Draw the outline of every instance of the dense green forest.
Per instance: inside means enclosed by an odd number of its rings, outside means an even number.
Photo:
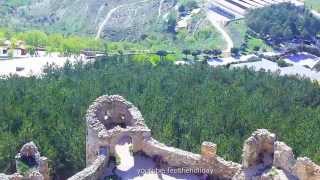
[[[218,154],[229,160],[240,161],[242,145],[244,141],[255,130],[259,128],[266,128],[278,134],[280,139],[292,146],[297,155],[305,155],[320,163],[319,125],[320,121],[320,85],[307,79],[282,76],[262,71],[258,72],[248,69],[240,69],[212,68],[200,63],[190,66],[176,66],[169,62],[165,61],[155,65],[147,61],[139,62],[129,61],[130,58],[110,57],[91,64],[66,64],[63,69],[55,69],[49,66],[46,70],[47,74],[40,78],[11,76],[0,80],[0,171],[11,171],[14,164],[14,156],[24,142],[32,140],[39,146],[42,154],[49,157],[53,173],[57,179],[71,175],[85,166],[85,125],[84,116],[87,108],[94,99],[104,94],[119,94],[135,104],[142,112],[147,124],[152,130],[154,137],[161,141],[170,145],[198,153],[201,142],[206,140],[218,143]]]
[[[250,28],[264,38],[271,38],[276,41],[289,40],[294,38],[298,38],[311,39],[319,35],[320,31],[320,20],[313,16],[307,8],[303,7],[298,7],[293,4],[289,3],[282,3],[277,5],[273,5],[265,8],[253,10],[246,16],[246,22],[249,28]]]

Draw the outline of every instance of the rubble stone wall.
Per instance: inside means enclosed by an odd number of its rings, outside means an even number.
[[[209,149],[209,151],[203,151],[202,154],[197,154],[186,151],[176,148],[167,146],[151,138],[144,141],[142,151],[150,157],[158,156],[161,157],[164,162],[170,167],[197,169],[207,170],[212,175],[225,178],[230,180],[240,169],[240,164],[224,160],[220,157],[216,155],[216,148]],[[202,145],[206,147],[206,143]],[[212,156],[208,156],[209,153]],[[205,149],[204,147],[201,149]]]
[[[312,180],[320,180],[320,167],[307,158],[299,158],[295,159],[292,149],[284,143],[277,140],[277,136],[265,129],[259,129],[252,134],[244,143],[242,159],[242,164],[224,160],[216,154],[217,150],[217,145],[210,142],[203,142],[200,154],[191,153],[177,148],[167,146],[159,142],[152,138],[150,129],[145,125],[144,120],[139,110],[131,103],[127,101],[121,96],[113,95],[115,96],[100,96],[89,108],[86,116],[87,124],[87,150],[86,154],[88,168],[75,177],[85,177],[82,175],[88,173],[87,179],[98,179],[99,172],[104,165],[99,159],[99,152],[102,147],[106,147],[110,156],[114,155],[114,147],[122,137],[130,137],[133,145],[133,151],[137,152],[141,151],[151,158],[160,159],[162,163],[169,167],[178,168],[205,169],[212,170],[210,174],[217,178],[239,180],[260,179],[267,180],[277,178],[283,180],[291,179]]]
[[[276,135],[265,129],[258,129],[244,142],[242,160],[242,165],[237,163],[225,160],[217,155],[217,145],[211,142],[203,142],[201,146],[201,154],[196,154],[176,148],[167,146],[152,138],[150,129],[144,124],[144,120],[139,110],[133,105],[122,97],[116,95],[114,96],[100,96],[89,108],[86,116],[87,124],[86,147],[86,157],[87,167],[80,172],[69,178],[68,180],[97,180],[101,178],[108,167],[109,157],[115,155],[115,145],[119,143],[122,138],[130,138],[133,145],[133,152],[142,152],[148,156],[157,159],[163,165],[174,168],[185,168],[211,170],[207,175],[212,175],[214,179],[245,180],[257,179],[262,180],[320,180],[320,167],[307,157],[301,157],[295,158],[292,148],[277,139]],[[25,177],[18,173],[11,175],[0,174],[0,180],[20,180],[24,179],[35,180],[49,180],[48,158],[40,156],[38,149],[32,141],[24,145],[16,157],[18,161],[22,157],[26,156],[34,157],[37,163],[37,168]]]
[[[69,178],[67,179],[70,180],[95,180],[100,179],[100,178],[103,174],[106,167],[107,166],[109,157],[104,155],[99,155],[97,158],[91,165],[84,169],[80,172]]]

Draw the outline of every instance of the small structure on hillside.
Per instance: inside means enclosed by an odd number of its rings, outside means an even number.
[[[86,60],[87,59],[92,59],[96,58],[97,54],[97,52],[89,49],[84,49],[86,50],[81,50],[80,54],[84,56]]]
[[[9,40],[7,40],[0,43],[0,59],[18,58],[26,57],[27,55],[27,49],[24,42],[22,41],[17,41],[14,46]]]

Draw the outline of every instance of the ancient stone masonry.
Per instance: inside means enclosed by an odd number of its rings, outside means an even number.
[[[316,164],[306,157],[299,157],[296,159],[291,148],[283,142],[277,140],[277,136],[265,129],[257,129],[244,143],[242,159],[242,164],[237,163],[225,160],[217,155],[217,145],[211,142],[203,142],[201,146],[201,153],[197,154],[189,152],[160,143],[151,136],[151,130],[147,127],[141,114],[137,107],[120,96],[114,95],[112,96],[102,96],[95,100],[88,110],[86,116],[87,127],[86,144],[86,157],[87,167],[80,172],[69,178],[69,180],[97,180],[103,178],[104,171],[108,168],[108,163],[111,156],[115,156],[115,147],[121,139],[129,137],[132,141],[132,149],[133,153],[142,153],[151,158],[161,162],[161,167],[185,168],[194,169],[207,169],[212,170],[206,175],[215,179],[244,180],[320,180],[320,166]],[[0,180],[20,180],[24,179],[35,180],[49,180],[48,160],[44,157],[41,157],[37,147],[32,141],[24,145],[16,158],[17,173],[10,175],[0,174]]]
[[[89,166],[80,172],[68,179],[71,180],[94,180],[98,179],[102,176],[103,172],[105,169],[108,163],[108,159],[109,157],[103,155],[99,155],[96,160]]]
[[[101,152],[107,152],[113,154],[114,152],[114,148],[118,141],[123,137],[128,136],[132,138],[133,144],[133,149],[135,152],[141,149],[142,144],[144,137],[151,137],[151,132],[149,128],[144,124],[143,118],[140,112],[135,106],[128,102],[121,96],[102,96],[97,99],[89,108],[86,116],[87,126],[86,149],[86,159],[87,165],[92,164]]]
[[[112,96],[101,96],[89,107],[86,117],[87,124],[86,157],[88,167],[70,179],[98,179],[100,169],[105,166],[109,156],[115,156],[115,146],[121,138],[128,137],[132,138],[133,152],[141,152],[150,157],[160,157],[161,161],[165,162],[166,166],[173,167],[199,168],[208,169],[212,169],[211,176],[222,179],[245,180],[272,180],[300,179],[303,180],[320,180],[320,167],[307,158],[301,158],[295,159],[292,149],[283,142],[278,141],[276,135],[264,129],[260,129],[254,132],[244,143],[242,165],[233,162],[227,161],[217,155],[217,145],[211,142],[203,142],[201,146],[201,154],[196,154],[171,147],[165,145],[152,138],[150,129],[145,125],[144,120],[139,110],[131,103],[127,101],[121,96],[114,95]],[[84,174],[95,174],[92,176],[84,176]],[[106,157],[102,161],[101,157]],[[90,168],[90,173],[87,172]]]
[[[244,145],[243,152],[243,160],[242,167],[233,178],[233,180],[261,179],[262,180],[320,180],[320,166],[311,161],[310,159],[305,157],[303,158],[299,157],[296,161],[292,149],[287,145],[283,142],[277,141],[276,135],[264,129],[259,129],[253,133],[251,137],[246,140]]]
[[[12,175],[8,175],[0,174],[0,180],[4,179],[5,180],[49,180],[49,176],[48,159],[45,157],[41,157],[37,147],[34,143],[35,142],[30,142],[23,145],[23,146],[20,151],[21,152],[16,155],[16,167],[17,173],[16,173]]]

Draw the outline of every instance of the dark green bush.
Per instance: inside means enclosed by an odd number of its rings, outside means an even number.
[[[285,61],[281,59],[277,61],[276,61],[279,67],[288,67],[293,65],[289,63],[288,63]]]

